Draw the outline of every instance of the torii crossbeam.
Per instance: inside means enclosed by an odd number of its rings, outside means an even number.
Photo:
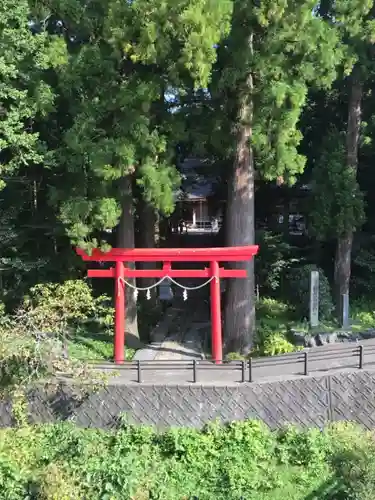
[[[152,248],[128,249],[114,248],[107,252],[102,252],[96,248],[90,255],[80,249],[76,250],[85,262],[111,262],[116,265],[108,269],[100,269],[88,270],[88,278],[115,278],[115,306],[114,359],[115,363],[124,363],[125,329],[125,278],[201,278],[212,279],[210,283],[211,307],[212,357],[215,363],[220,363],[223,359],[221,313],[220,278],[247,278],[247,270],[239,269],[227,269],[220,267],[219,263],[247,261],[252,259],[258,252],[258,246],[251,246],[212,248]],[[209,263],[209,267],[202,269],[172,269],[172,262],[198,262]],[[125,266],[130,262],[163,262],[162,269],[131,269]]]

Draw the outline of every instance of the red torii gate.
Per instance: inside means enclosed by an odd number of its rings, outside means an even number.
[[[125,328],[125,278],[212,278],[210,284],[211,306],[212,352],[212,358],[216,363],[220,363],[223,357],[222,346],[221,305],[220,278],[247,278],[247,270],[237,269],[225,269],[219,266],[219,262],[235,262],[251,260],[258,251],[258,246],[251,246],[212,248],[152,248],[130,249],[113,248],[106,253],[96,249],[89,255],[81,249],[76,250],[77,254],[81,256],[84,261],[95,262],[112,262],[116,265],[108,269],[89,269],[88,278],[115,278],[115,306],[114,357],[115,363],[124,363]],[[163,269],[131,269],[125,266],[126,262],[163,262]],[[172,262],[209,262],[209,268],[201,269],[172,269]]]

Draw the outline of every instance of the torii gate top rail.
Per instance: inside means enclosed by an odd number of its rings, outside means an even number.
[[[258,246],[249,246],[210,248],[149,248],[133,249],[113,248],[107,252],[103,252],[98,249],[94,249],[91,255],[80,249],[76,249],[77,254],[81,256],[84,261],[95,262],[112,262],[116,265],[108,269],[98,269],[88,270],[88,277],[106,277],[115,278],[115,329],[114,352],[115,362],[120,363],[124,361],[125,307],[124,278],[162,278],[166,277],[175,278],[210,278],[211,302],[212,350],[213,360],[217,363],[222,362],[222,344],[220,290],[220,278],[247,278],[247,273],[245,269],[225,269],[219,267],[219,262],[237,262],[251,260],[258,251]],[[172,269],[172,262],[208,262],[211,267],[203,269]],[[163,262],[163,269],[132,269],[125,266],[125,262]]]
[[[211,262],[215,261],[220,262],[245,261],[251,259],[258,251],[258,246],[251,246],[228,247],[206,248],[149,248],[131,249],[113,248],[107,252],[103,252],[95,248],[90,256],[81,249],[77,249],[77,254],[81,256],[84,261],[135,262],[187,262]]]

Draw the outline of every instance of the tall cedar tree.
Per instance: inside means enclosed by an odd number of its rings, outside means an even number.
[[[308,86],[330,87],[336,76],[336,67],[343,59],[345,53],[336,27],[322,20],[315,12],[316,0],[265,0],[258,4],[249,0],[235,0],[230,36],[220,45],[218,63],[215,69],[212,90],[214,99],[218,98],[223,119],[222,126],[217,128],[219,134],[227,134],[229,125],[223,122],[229,119],[233,146],[230,152],[232,167],[228,175],[228,199],[226,219],[226,245],[254,244],[254,179],[257,174],[270,181],[277,179],[292,184],[305,167],[305,158],[297,151],[302,137],[298,127],[299,117],[305,104]],[[252,345],[255,326],[254,279],[253,263],[241,264],[249,272],[249,280],[230,280],[226,295],[225,322],[225,334],[228,351],[248,351]]]
[[[63,144],[55,153],[55,167],[64,171],[64,185],[54,187],[51,197],[53,204],[59,206],[61,219],[65,225],[72,242],[88,250],[100,246],[104,249],[111,243],[121,247],[134,248],[134,183],[140,187],[145,201],[161,211],[168,213],[173,209],[173,193],[179,179],[171,160],[170,151],[174,138],[173,116],[160,123],[155,122],[154,104],[160,102],[165,90],[172,89],[183,92],[185,87],[206,86],[212,65],[216,57],[215,45],[228,30],[231,7],[231,0],[135,0],[131,2],[116,0],[94,0],[89,3],[78,0],[45,0],[41,11],[38,1],[40,18],[52,16],[61,22],[63,35],[69,49],[69,62],[59,73],[59,91],[68,104],[66,111],[73,117],[73,125],[65,132]],[[127,303],[127,337],[137,341],[138,335],[135,297],[128,289]],[[108,241],[104,231],[117,227],[117,242]]]
[[[348,104],[345,123],[340,124],[336,129],[331,131],[329,139],[323,143],[323,151],[314,169],[313,176],[315,183],[313,219],[316,235],[322,239],[333,236],[337,239],[334,266],[334,292],[337,314],[341,319],[342,311],[342,295],[349,293],[351,270],[351,257],[354,231],[361,226],[364,220],[363,195],[360,191],[357,180],[358,158],[362,126],[362,99],[375,71],[373,62],[375,34],[374,5],[373,0],[351,2],[347,0],[336,2],[326,0],[321,11],[322,16],[337,29],[343,44],[353,63],[350,73],[341,75],[344,99]],[[342,99],[342,92],[338,99]]]

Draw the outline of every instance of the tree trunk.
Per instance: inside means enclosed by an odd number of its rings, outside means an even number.
[[[353,169],[356,173],[358,164],[358,151],[360,135],[361,119],[361,109],[363,90],[363,85],[360,79],[359,67],[354,67],[351,79],[350,94],[348,108],[348,119],[346,139],[346,159],[347,167]],[[334,282],[336,311],[339,321],[342,317],[342,295],[349,293],[349,288],[351,272],[351,257],[353,238],[353,228],[350,228],[337,239],[334,270]]]
[[[231,179],[228,185],[228,193],[226,235],[227,246],[254,245],[254,162],[253,151],[251,147],[253,105],[252,98],[253,82],[252,75],[249,74],[239,99],[239,118],[236,142],[236,146]],[[226,293],[225,316],[224,328],[226,352],[248,352],[252,346],[255,323],[254,276],[254,265],[253,260],[249,262],[236,264],[236,268],[247,270],[248,278],[244,279],[229,279]],[[252,46],[252,36],[249,41]]]
[[[134,248],[134,216],[133,203],[132,180],[130,175],[123,178],[121,183],[122,209],[122,213],[119,224],[117,234],[117,246],[120,248]],[[140,345],[137,316],[137,301],[134,295],[134,290],[126,285],[125,303],[126,309],[125,327],[126,331],[126,346],[137,349]],[[135,286],[135,280],[127,278],[127,281]],[[125,263],[130,267],[134,267],[134,263]]]

